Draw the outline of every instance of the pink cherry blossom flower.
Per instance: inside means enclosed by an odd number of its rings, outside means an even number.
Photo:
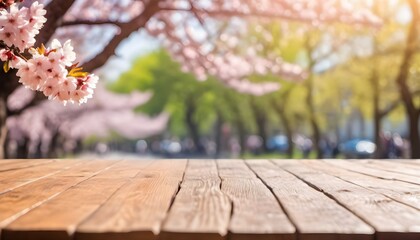
[[[16,3],[11,4],[9,8],[0,10],[0,38],[6,45],[10,47],[14,46],[23,51],[28,48],[32,47],[35,43],[35,37],[39,32],[41,28],[46,21],[46,19],[44,16],[47,12],[43,9],[43,5],[38,3],[39,2],[34,2],[29,9],[25,7],[19,9]]]
[[[57,83],[56,79],[50,79],[46,81],[42,89],[41,90],[46,97],[47,95],[49,100],[53,99],[58,93],[59,91],[59,86]]]
[[[73,92],[72,99],[74,102],[78,102],[79,104],[86,103],[88,99],[92,98],[95,89],[99,79],[96,75],[92,74],[88,74],[85,78],[78,78],[77,81],[77,90]]]
[[[51,59],[58,60],[56,61],[60,61],[66,66],[71,66],[76,59],[76,55],[73,47],[70,40],[67,40],[62,46],[61,43],[56,39],[54,39],[51,44],[51,48],[56,50],[55,51],[50,53]]]
[[[34,2],[29,9],[28,12],[29,25],[35,28],[36,31],[40,31],[38,30],[41,29],[43,25],[47,20],[44,16],[46,14],[46,10],[42,7],[44,7],[43,5],[38,3],[39,2]]]
[[[17,68],[21,66],[24,62],[25,61],[21,58],[15,55],[12,51],[4,49],[1,49],[0,52],[0,57],[1,61],[5,62],[8,61],[9,63],[9,67],[12,68]]]

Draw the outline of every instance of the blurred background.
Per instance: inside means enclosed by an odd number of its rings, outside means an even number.
[[[93,0],[59,1],[45,1],[48,22],[38,37],[39,42],[48,42],[51,38],[71,39],[80,61],[87,71],[93,71],[101,77],[93,99],[83,106],[46,101],[44,97],[19,86],[15,77],[9,74],[1,78],[0,93],[4,114],[0,116],[2,129],[0,145],[4,146],[3,158],[97,158],[307,158],[420,158],[419,116],[420,112],[420,67],[419,2],[415,0],[307,0],[233,0],[229,1],[211,0]]]

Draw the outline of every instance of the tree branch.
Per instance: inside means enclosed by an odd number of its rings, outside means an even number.
[[[393,102],[384,109],[385,110],[380,111],[379,115],[381,119],[387,115],[399,106],[400,102],[401,103],[399,99]]]
[[[32,107],[37,106],[37,105],[45,100],[47,100],[46,99],[45,95],[41,92],[36,92],[32,100],[27,104],[23,107],[19,109],[13,110],[7,108],[7,116],[12,116],[19,115],[23,112]]]
[[[119,28],[124,23],[116,21],[106,20],[94,20],[96,21],[88,20],[73,20],[75,21],[70,21],[62,22],[60,25],[60,27],[74,26],[77,25],[105,25],[109,24],[118,26]]]
[[[211,11],[196,8],[193,14],[206,14],[207,16],[230,17],[255,17],[269,19],[280,19],[292,21],[303,22],[313,22],[314,19],[309,18],[305,19],[304,17],[290,14],[286,14],[269,12],[255,11],[249,12],[245,12],[234,10],[230,10],[222,9]],[[164,11],[186,11],[191,12],[191,9],[183,8],[166,7],[162,7],[161,10]],[[334,23],[341,22],[340,19],[335,18],[326,19],[322,20],[323,23]],[[370,26],[373,23],[365,22],[344,22],[347,23],[362,24]]]
[[[44,25],[44,26],[40,31],[36,38],[36,42],[39,43],[47,43],[51,37],[52,37],[56,30],[60,25],[62,18],[71,7],[75,1],[76,0],[53,0],[44,8],[47,12],[45,16],[47,20],[47,21]]]
[[[116,49],[122,41],[128,37],[133,32],[145,26],[151,17],[160,10],[159,5],[160,0],[153,0],[148,2],[145,6],[144,11],[138,16],[134,18],[130,21],[126,23],[120,23],[121,32],[115,35],[111,40],[104,48],[105,49],[87,62],[83,64],[84,70],[91,72],[91,71],[104,65],[110,57],[114,55]]]

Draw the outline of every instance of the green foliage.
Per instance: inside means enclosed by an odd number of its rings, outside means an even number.
[[[336,127],[344,127],[344,120],[348,119],[355,110],[362,113],[365,119],[370,120],[373,116],[373,95],[371,79],[372,75],[376,70],[380,95],[379,105],[380,109],[386,109],[400,98],[395,82],[402,56],[401,35],[405,34],[407,26],[395,20],[393,15],[380,29],[360,28],[343,24],[330,24],[315,27],[295,22],[269,22],[251,26],[249,35],[241,38],[234,52],[246,52],[249,46],[253,46],[259,56],[273,58],[278,57],[285,61],[306,67],[313,82],[313,101],[315,117],[324,134]],[[267,121],[268,136],[285,130],[280,113],[285,115],[294,132],[311,135],[307,97],[308,93],[308,80],[298,81],[289,81],[281,77],[269,74],[265,76],[255,75],[248,78],[254,82],[274,81],[281,83],[282,88],[276,92],[258,97],[239,93],[227,87],[214,76],[203,82],[198,81],[193,75],[181,71],[180,66],[163,49],[135,60],[132,68],[121,76],[110,88],[115,91],[125,93],[136,90],[153,92],[153,99],[136,110],[155,116],[163,111],[171,113],[169,128],[170,133],[177,136],[185,136],[188,132],[186,115],[192,111],[194,121],[197,125],[200,133],[206,135],[213,135],[215,123],[218,119],[230,124],[235,129],[241,126],[246,129],[246,134],[253,134],[257,132],[256,117],[263,114]],[[420,92],[418,77],[420,70],[420,56],[416,55],[410,70],[409,84],[415,92]],[[388,118],[394,122],[401,122],[406,115],[400,105],[392,111]],[[415,98],[415,104],[420,105],[420,93]],[[321,70],[316,68],[324,64],[329,65]],[[369,46],[367,52],[359,43]],[[386,14],[396,14],[392,11],[387,11]],[[379,11],[379,15],[385,14]]]
[[[140,58],[134,62],[132,69],[125,73],[114,83],[110,87],[113,91],[124,93],[130,92],[134,90],[146,91],[150,91],[154,94],[150,101],[138,108],[139,111],[152,115],[158,114],[164,111],[169,112],[171,116],[169,127],[170,132],[174,135],[181,136],[185,136],[187,132],[185,115],[188,107],[194,108],[194,120],[197,124],[202,134],[211,134],[214,123],[218,115],[222,117],[224,121],[234,123],[239,118],[243,121],[248,129],[253,129],[252,117],[249,117],[250,113],[247,104],[248,95],[243,95],[233,90],[228,88],[216,79],[211,77],[206,81],[200,82],[191,74],[182,72],[178,63],[174,62],[165,51],[161,50]]]

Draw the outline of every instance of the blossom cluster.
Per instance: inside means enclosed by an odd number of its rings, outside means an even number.
[[[21,78],[18,81],[31,90],[40,91],[50,99],[57,99],[65,104],[69,102],[85,103],[93,95],[93,91],[98,81],[98,77],[93,74],[88,74],[75,64],[76,55],[69,39],[63,45],[56,39],[52,40],[50,47],[46,49],[43,44],[37,48],[33,48],[35,41],[35,37],[46,21],[43,5],[35,2],[28,8],[24,7],[18,8],[17,4],[13,1],[4,1],[0,0],[0,60],[4,62],[3,68],[6,73],[11,68],[17,69],[16,75]]]
[[[62,45],[58,40],[54,39],[51,44],[51,48],[46,49],[42,46],[36,49],[30,49],[30,53],[32,54],[32,58],[22,63],[19,68],[17,74],[20,78],[19,82],[31,89],[41,91],[50,99],[56,98],[64,103],[71,102],[75,102],[82,103],[86,102],[88,98],[91,98],[98,79],[95,75],[82,72],[80,68],[73,64],[77,57],[69,40]]]
[[[39,32],[43,25],[47,19],[43,16],[46,14],[46,10],[44,10],[43,5],[38,3],[39,2],[34,2],[29,8],[23,7],[19,9],[16,3],[11,4],[8,8],[2,9],[0,11],[0,39],[8,46],[13,46],[13,45],[21,51],[31,47],[35,44],[35,37]]]

